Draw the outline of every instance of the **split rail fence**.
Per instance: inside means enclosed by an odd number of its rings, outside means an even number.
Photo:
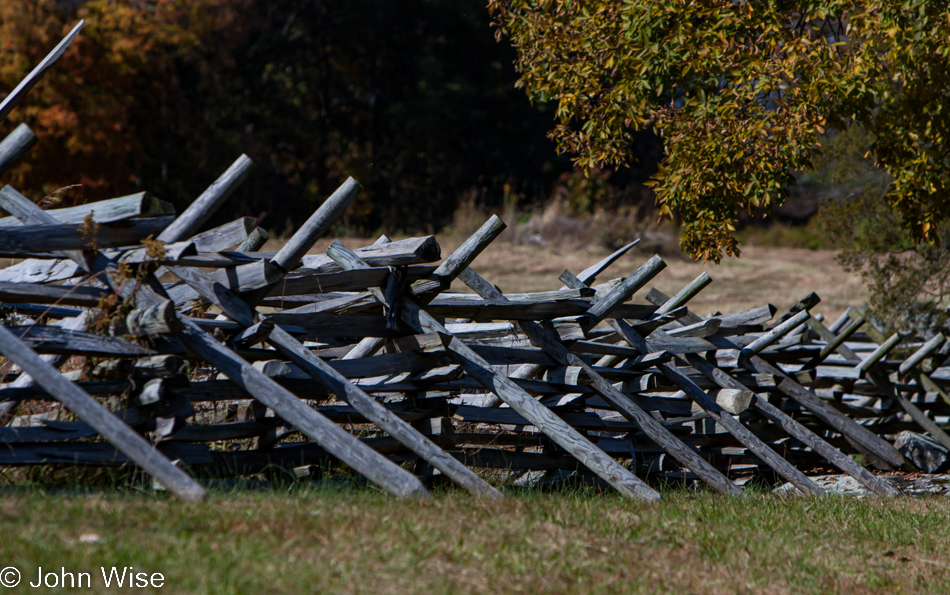
[[[856,308],[830,322],[814,312],[820,298],[812,293],[781,315],[772,305],[727,315],[699,316],[688,302],[712,281],[705,273],[671,297],[650,286],[667,265],[656,255],[632,275],[598,284],[635,241],[581,272],[563,272],[560,291],[508,294],[478,275],[473,261],[506,227],[494,216],[445,259],[433,235],[392,241],[386,236],[356,251],[334,241],[322,255],[309,253],[358,195],[359,187],[351,178],[332,194],[276,253],[260,251],[268,236],[247,217],[203,232],[203,225],[247,175],[253,163],[243,155],[183,212],[145,193],[68,208],[45,210],[9,185],[0,190],[0,255],[17,262],[0,270],[0,296],[6,323],[0,327],[0,352],[8,361],[0,391],[0,466],[58,465],[137,466],[181,499],[200,499],[206,492],[196,478],[245,476],[281,470],[306,475],[342,466],[396,496],[425,497],[435,482],[450,482],[478,496],[501,496],[487,478],[558,482],[570,477],[607,485],[631,498],[655,500],[659,483],[699,483],[738,496],[749,479],[785,480],[803,493],[822,493],[808,473],[830,469],[852,476],[877,496],[895,496],[898,490],[871,470],[935,470],[950,442],[950,367],[945,336],[885,336]],[[0,176],[37,141],[22,124],[0,143]],[[78,33],[81,23],[0,106],[3,119]]]

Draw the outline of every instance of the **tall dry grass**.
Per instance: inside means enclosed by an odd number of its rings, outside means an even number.
[[[530,245],[553,249],[560,252],[614,250],[638,238],[642,240],[637,250],[667,256],[680,255],[677,229],[671,222],[658,220],[649,210],[641,206],[629,205],[598,209],[594,212],[577,212],[566,192],[555,192],[550,201],[541,206],[519,208],[517,201],[506,201],[501,208],[490,208],[478,202],[478,196],[473,193],[462,198],[450,225],[443,230],[441,236],[466,238],[494,213],[509,225],[497,241],[517,245]]]

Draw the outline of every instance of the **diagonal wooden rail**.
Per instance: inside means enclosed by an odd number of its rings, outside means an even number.
[[[493,369],[490,364],[447,330],[443,325],[425,311],[408,295],[404,300],[402,320],[418,333],[439,333],[446,338],[446,349],[452,358],[473,378],[488,390],[495,394],[557,444],[626,497],[650,501],[660,499],[659,494],[601,450],[559,417],[504,375]],[[360,257],[335,240],[327,249],[327,254],[345,270],[369,267]],[[381,302],[385,298],[377,288],[374,293]]]
[[[396,495],[406,497],[426,497],[429,493],[416,478],[364,444],[321,414],[308,406],[294,395],[245,361],[188,319],[180,317],[184,330],[178,335],[188,348],[217,367],[233,381],[343,462],[358,472]],[[49,222],[53,217],[29,201],[9,194],[0,194],[3,208],[27,222]],[[94,273],[104,272],[115,268],[115,264],[98,251],[88,256]],[[140,306],[160,304],[162,297],[141,288],[134,296]],[[161,286],[153,275],[148,275],[149,284],[161,290]],[[112,281],[109,275],[103,275],[103,281],[111,285]],[[194,210],[195,218],[205,215]],[[191,226],[182,226],[186,231]]]
[[[773,365],[767,362],[759,356],[752,356],[743,361],[758,373],[773,375],[781,379],[776,388],[838,432],[850,438],[857,444],[894,466],[902,467],[906,462],[901,454],[891,445],[847,416],[824,403],[819,397]],[[723,349],[741,350],[739,346],[727,337],[711,337],[707,339],[713,346]],[[646,299],[659,305],[666,301],[666,297],[654,290]],[[697,322],[702,319],[691,313],[682,320],[686,322]]]
[[[858,481],[879,496],[894,497],[899,494],[898,490],[888,483],[875,476],[851,458],[785,413],[766,399],[757,394],[752,402],[755,409],[791,436],[821,455],[829,462]],[[712,364],[697,354],[685,354],[680,358],[718,385],[724,388],[751,389],[731,376],[725,371]],[[684,299],[668,298],[658,290],[654,289],[650,299],[660,307],[669,303],[684,304]],[[809,323],[821,323],[810,318]],[[699,318],[690,313],[689,318]]]
[[[756,436],[725,410],[711,397],[671,363],[661,363],[657,367],[660,372],[682,390],[688,397],[694,401],[728,432],[770,467],[804,493],[822,494],[823,490]],[[606,321],[632,347],[644,355],[662,350],[658,349],[642,336],[630,325],[621,319],[611,318]],[[627,288],[624,292],[617,294],[611,293],[593,306],[594,319],[603,319],[620,303],[625,300],[634,292]],[[579,286],[584,284],[575,278],[573,283]]]
[[[280,327],[276,325],[265,340],[309,375],[349,404],[368,420],[378,426],[434,467],[475,495],[482,496],[499,497],[500,493],[422,434],[352,383]],[[224,314],[242,326],[249,327],[254,324],[254,311],[239,297],[198,269],[183,268],[172,268],[172,272],[179,276],[201,295],[220,308]]]
[[[692,449],[677,438],[631,399],[598,373],[592,367],[562,344],[557,336],[546,331],[536,322],[520,321],[516,324],[534,344],[563,366],[577,366],[586,373],[595,392],[603,397],[616,407],[618,411],[638,427],[652,440],[706,483],[718,491],[731,495],[743,495],[742,490]],[[508,301],[504,295],[471,269],[467,268],[460,276],[461,280],[485,299]],[[661,269],[654,260],[644,266],[657,272]],[[650,276],[645,272],[639,276],[645,284]]]

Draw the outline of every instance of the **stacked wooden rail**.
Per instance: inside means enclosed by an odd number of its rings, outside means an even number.
[[[647,259],[633,275],[599,284],[617,259],[628,256],[634,242],[581,272],[561,274],[558,291],[508,294],[479,276],[472,263],[505,227],[495,216],[445,259],[434,236],[379,241],[354,251],[335,241],[321,255],[310,252],[357,196],[359,185],[349,179],[275,252],[261,251],[268,236],[247,217],[201,232],[204,224],[248,174],[252,161],[243,155],[182,213],[145,193],[61,209],[44,210],[11,186],[0,189],[0,254],[16,261],[0,271],[0,292],[5,324],[0,327],[0,352],[7,360],[0,390],[0,466],[46,465],[137,466],[182,499],[198,499],[205,491],[195,478],[243,476],[284,470],[301,475],[343,467],[397,496],[425,497],[434,481],[450,482],[478,496],[500,496],[492,482],[544,474],[544,481],[558,482],[568,475],[605,484],[631,498],[654,500],[659,482],[700,483],[734,496],[750,478],[787,481],[803,493],[821,493],[808,472],[829,469],[848,474],[879,496],[896,496],[897,489],[871,472],[913,468],[894,442],[904,432],[925,433],[936,448],[949,447],[950,373],[945,336],[885,336],[856,309],[829,324],[813,311],[820,300],[811,294],[780,315],[771,304],[745,312],[701,317],[689,309],[689,301],[712,281],[705,273],[671,297],[650,286],[666,265],[658,256]],[[22,124],[0,143],[0,175],[35,143],[35,135]],[[0,106],[0,116],[8,112],[14,92]]]

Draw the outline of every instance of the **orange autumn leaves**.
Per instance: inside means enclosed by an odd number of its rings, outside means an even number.
[[[76,10],[69,10],[69,3],[41,0],[34,2],[0,2],[0,94],[10,91],[81,18],[87,25],[63,57],[0,126],[4,134],[21,122],[27,123],[41,140],[26,159],[7,175],[4,182],[36,192],[49,193],[66,186],[79,185],[64,197],[67,202],[80,200],[83,192],[102,197],[134,188],[138,160],[143,150],[139,122],[159,118],[176,100],[179,65],[193,58],[202,46],[227,24],[229,0],[152,0],[144,2],[89,1]],[[133,99],[144,94],[154,99],[146,106]]]

